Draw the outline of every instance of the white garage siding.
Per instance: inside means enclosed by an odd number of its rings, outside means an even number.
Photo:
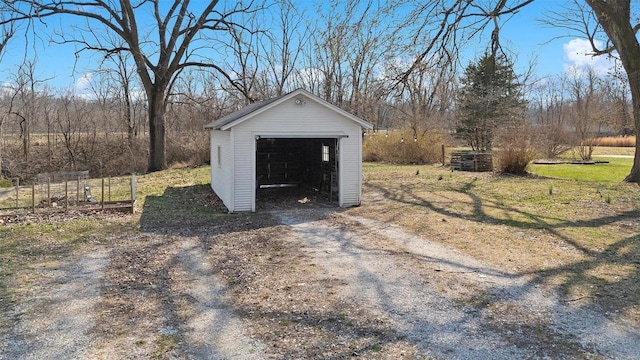
[[[236,158],[234,170],[234,185],[235,211],[255,211],[254,201],[255,195],[255,176],[254,172],[255,164],[255,138],[250,134],[242,133],[233,128],[233,146]]]
[[[342,138],[339,145],[340,157],[340,166],[339,173],[341,177],[340,202],[342,206],[356,206],[360,204],[361,186],[361,143],[362,139],[361,130],[358,126],[356,134],[351,135],[347,138]]]
[[[233,133],[236,158],[235,167],[235,211],[255,211],[255,156],[256,136],[271,137],[282,137],[315,138],[347,136],[340,139],[340,160],[339,178],[341,186],[340,193],[340,206],[350,206],[359,204],[360,162],[361,127],[357,124],[323,105],[308,99],[304,105],[296,104],[296,98],[291,98],[278,106],[267,110],[258,117],[241,123],[233,128]]]
[[[207,125],[206,128],[212,129],[211,145],[212,187],[231,212],[248,211],[255,211],[256,179],[256,139],[260,137],[279,138],[338,138],[339,158],[338,178],[339,182],[339,206],[354,206],[360,204],[362,174],[361,169],[362,128],[372,128],[372,125],[327,103],[304,90],[300,89],[282,96],[250,105],[245,108]],[[221,146],[223,162],[218,168],[217,157],[217,146]]]
[[[231,131],[211,130],[211,147],[210,151],[211,173],[211,186],[214,191],[223,202],[229,211],[234,211],[232,194],[233,190],[232,174],[233,160],[233,154],[231,150]],[[220,150],[220,162],[218,162],[218,147]]]

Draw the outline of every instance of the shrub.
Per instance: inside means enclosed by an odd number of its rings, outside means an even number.
[[[523,175],[527,173],[528,164],[537,157],[538,153],[535,146],[535,134],[529,126],[525,125],[521,125],[510,129],[500,134],[500,146],[497,152],[496,166],[496,170],[503,173],[518,175]]]
[[[201,131],[196,133],[169,134],[167,141],[167,163],[169,167],[191,167],[205,164],[209,161],[210,153],[210,140],[208,132]]]
[[[575,142],[575,135],[566,129],[562,125],[554,124],[547,124],[545,125],[539,125],[536,129],[536,133],[535,144],[541,153],[548,158],[555,158],[564,153],[572,149]]]
[[[368,133],[365,137],[363,143],[363,160],[373,162],[384,162],[398,164],[427,164],[436,163],[441,160],[441,144],[443,144],[443,138],[442,134],[434,131],[429,131],[415,135],[411,128],[396,131],[392,130],[386,132]]]

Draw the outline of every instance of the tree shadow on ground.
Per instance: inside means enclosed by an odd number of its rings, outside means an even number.
[[[198,201],[212,191],[205,186],[192,186],[180,188],[168,188],[163,195],[147,197],[140,222],[141,232],[133,245],[120,248],[113,256],[112,271],[120,274],[119,281],[110,280],[111,285],[104,296],[114,300],[123,313],[104,321],[104,328],[121,328],[128,322],[131,327],[142,326],[149,317],[163,319],[160,328],[174,331],[169,339],[173,344],[165,354],[179,356],[205,354],[212,349],[208,343],[189,343],[189,324],[206,318],[212,308],[228,308],[236,318],[247,321],[265,331],[258,338],[270,346],[268,353],[287,358],[313,358],[321,354],[328,354],[322,358],[340,359],[364,353],[376,353],[384,345],[401,340],[393,329],[385,328],[378,323],[362,321],[348,315],[352,309],[347,303],[320,309],[300,309],[306,305],[314,305],[315,292],[307,293],[312,290],[324,291],[323,282],[310,284],[299,294],[286,286],[279,287],[280,278],[295,279],[295,283],[312,282],[302,274],[293,278],[288,275],[307,265],[299,252],[298,245],[283,240],[288,232],[271,213],[231,214],[205,206]],[[194,259],[184,257],[194,253],[204,255],[212,266],[205,275],[222,282],[209,284],[212,288],[224,286],[209,299],[195,298],[189,289],[183,289],[179,281],[190,281],[187,287],[192,288],[195,280],[178,277],[176,271],[185,270]],[[272,297],[280,297],[280,305],[264,309],[261,304],[273,302],[273,298],[267,299],[257,295],[249,302],[241,300],[257,286],[264,286],[272,291]],[[332,210],[313,206],[306,222],[325,218]],[[306,333],[305,342],[296,347],[280,348],[283,344],[295,340],[302,332]],[[217,323],[211,333],[222,333],[238,323]],[[314,342],[314,336],[320,332],[334,338],[334,342]],[[333,348],[333,344],[339,340],[350,345]],[[175,249],[189,243],[189,248]]]
[[[629,226],[628,222],[637,222],[640,217],[640,212],[638,208],[583,220],[568,220],[551,216],[543,211],[539,213],[529,212],[513,206],[484,198],[474,191],[476,178],[458,187],[453,187],[449,190],[469,199],[465,204],[471,204],[471,211],[461,211],[460,208],[469,208],[464,205],[458,207],[441,205],[424,195],[418,195],[412,186],[402,185],[393,190],[382,185],[368,184],[371,189],[382,194],[389,201],[424,208],[440,216],[454,218],[475,223],[502,225],[514,230],[538,229],[546,232],[570,247],[580,252],[582,256],[580,260],[553,267],[541,268],[537,270],[513,273],[516,276],[529,277],[530,281],[524,286],[533,288],[539,284],[556,284],[562,301],[587,307],[595,307],[611,317],[622,316],[630,314],[635,324],[640,323],[640,235],[632,235],[607,243],[604,247],[590,246],[587,241],[581,241],[575,237],[576,231],[586,231],[604,226],[616,225],[622,227]],[[487,209],[498,210],[505,215],[497,216],[487,212]],[[479,294],[477,298],[491,298],[490,294]]]
[[[343,347],[329,349],[328,345],[311,341],[286,349],[268,351],[284,357],[313,358],[324,352],[324,358],[344,358],[362,354],[374,355],[381,349],[395,346],[399,343],[412,344],[436,342],[444,329],[409,313],[407,318],[411,327],[433,329],[426,339],[406,339],[406,333],[364,317],[358,318],[358,306],[336,302],[322,309],[313,309],[318,297],[332,298],[330,294],[321,292],[331,288],[320,282],[311,287],[310,279],[305,278],[305,259],[296,247],[284,240],[287,231],[274,216],[268,213],[248,214],[228,214],[223,210],[210,208],[198,202],[212,191],[205,185],[181,188],[170,188],[161,196],[147,198],[140,222],[142,233],[170,235],[141,245],[136,251],[125,249],[123,255],[134,259],[137,264],[133,270],[122,264],[122,271],[133,271],[144,275],[119,285],[128,290],[146,291],[158,297],[164,317],[172,324],[186,324],[189,319],[181,309],[195,301],[188,294],[173,291],[172,271],[183,263],[176,255],[163,259],[147,257],[143,254],[162,254],[164,248],[183,238],[193,239],[197,248],[208,255],[213,265],[213,275],[222,277],[226,286],[221,295],[235,315],[265,329],[272,327],[282,333],[264,333],[257,337],[269,344],[282,344],[300,337],[310,340],[318,333],[331,333],[333,342],[344,343]],[[570,221],[525,211],[484,199],[474,191],[474,181],[470,181],[454,191],[466,198],[470,211],[457,211],[442,206],[428,197],[418,195],[409,187],[401,187],[398,193],[382,187],[376,188],[390,201],[424,208],[443,216],[448,216],[471,222],[503,225],[513,229],[542,229],[584,254],[578,261],[536,271],[513,273],[504,276],[527,278],[524,283],[505,288],[493,287],[475,294],[463,307],[473,309],[448,322],[445,330],[458,329],[474,323],[481,317],[482,325],[503,336],[518,348],[535,348],[539,357],[552,356],[571,357],[577,354],[593,354],[599,352],[580,342],[579,336],[557,330],[553,324],[495,318],[479,314],[503,306],[504,298],[495,294],[510,293],[523,300],[541,284],[562,282],[557,290],[562,303],[603,314],[597,321],[604,321],[640,307],[638,266],[640,262],[640,235],[633,235],[611,243],[604,249],[592,249],[562,230],[569,228],[588,228],[619,223],[637,218],[639,212],[633,211],[599,217],[589,221]],[[385,283],[373,280],[370,285],[385,309],[395,312],[394,296]],[[295,284],[280,284],[277,276],[269,275],[290,273],[302,266],[301,273],[289,278],[308,283],[299,289]],[[602,277],[601,268],[622,268],[629,270],[622,276]],[[487,206],[514,214],[511,218],[498,217],[486,212]],[[422,262],[435,260],[404,253],[400,254],[382,251],[382,256],[403,257],[411,256]],[[318,211],[318,218],[295,216],[302,219],[291,224],[322,219],[327,212]],[[244,297],[258,286],[264,286],[251,298]],[[361,274],[375,279],[378,274],[367,274],[368,269],[362,268]],[[133,318],[144,319],[146,314],[140,311]],[[564,309],[554,309],[559,317],[566,313]],[[281,304],[263,307],[277,299]],[[339,252],[352,252],[352,248],[344,247]],[[149,283],[160,284],[157,288],[149,288]],[[178,331],[178,343],[184,340]],[[592,326],[606,327],[602,322]],[[544,345],[556,345],[545,350]],[[625,334],[632,338],[637,334]]]
[[[312,332],[327,332],[338,338],[356,342],[357,345],[332,350],[330,358],[343,358],[364,352],[375,352],[383,344],[396,340],[395,332],[383,329],[376,325],[350,320],[344,314],[350,310],[342,307],[328,308],[316,313],[291,309],[289,300],[283,306],[267,310],[245,303],[236,303],[259,276],[293,272],[294,264],[282,262],[281,258],[299,259],[298,249],[281,240],[287,233],[271,212],[228,214],[217,198],[210,200],[211,190],[206,184],[175,188],[169,188],[160,196],[147,196],[140,219],[140,235],[135,246],[121,248],[115,257],[119,260],[111,265],[121,274],[120,281],[113,281],[107,296],[116,299],[126,315],[107,320],[104,326],[117,328],[128,318],[135,320],[134,326],[150,316],[159,317],[143,306],[142,294],[159,308],[167,328],[175,327],[174,342],[182,344],[169,351],[175,355],[193,354],[185,335],[188,323],[203,314],[185,312],[197,301],[186,291],[176,291],[175,270],[184,267],[185,261],[173,247],[177,244],[190,242],[197,251],[207,255],[213,266],[210,275],[222,281],[219,285],[211,284],[212,287],[223,285],[223,289],[215,295],[218,299],[210,299],[212,304],[199,309],[206,313],[208,306],[227,307],[238,318],[261,324],[262,329],[274,328],[269,322],[292,324],[285,327],[294,331],[287,336],[293,339],[296,335],[294,330],[304,328]],[[334,207],[321,201],[304,204],[296,202],[293,207],[286,205],[287,199],[273,207],[273,211],[310,209],[313,214],[306,221],[322,219],[329,215]],[[281,349],[274,352],[288,358],[313,358],[320,352],[327,351],[331,344],[313,344],[311,335],[308,342],[295,349]],[[288,341],[283,334],[267,334],[258,338],[271,345]],[[259,270],[251,270],[253,255],[261,255],[264,262]],[[196,348],[206,351],[207,345],[196,344]],[[290,290],[281,289],[281,294],[291,296]],[[221,332],[226,329],[219,328],[214,332]],[[302,275],[298,282],[306,281]],[[267,279],[265,286],[272,286]]]
[[[202,225],[206,225],[217,217],[226,213],[225,209],[218,197],[213,193],[208,185],[203,184],[181,187],[167,187],[165,191],[162,195],[148,195],[146,196],[140,219],[140,226],[142,231],[152,231],[160,229],[186,227]]]

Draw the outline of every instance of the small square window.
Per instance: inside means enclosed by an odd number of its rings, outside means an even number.
[[[329,146],[325,145],[322,145],[322,161],[325,162],[329,162],[330,158],[329,150]]]

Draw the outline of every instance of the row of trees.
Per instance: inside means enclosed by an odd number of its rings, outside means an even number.
[[[472,2],[458,0],[402,1],[384,5],[374,1],[333,1],[309,8],[284,0],[241,2],[194,2],[179,0],[168,2],[157,0],[133,1],[3,0],[0,8],[3,39],[9,39],[18,31],[36,31],[41,23],[53,24],[55,18],[76,19],[78,25],[48,33],[54,42],[74,43],[80,55],[87,51],[102,54],[100,65],[93,69],[92,98],[74,99],[93,109],[101,109],[100,124],[104,133],[125,132],[129,144],[142,133],[149,137],[148,170],[163,169],[167,164],[167,132],[198,128],[209,120],[251,102],[302,87],[345,109],[371,121],[379,128],[395,127],[401,124],[411,127],[415,134],[428,128],[453,128],[455,103],[458,87],[456,79],[460,49],[465,47],[465,39],[473,39],[486,28],[492,28],[486,51],[494,63],[504,53],[500,41],[500,29],[506,20],[533,0]],[[590,14],[591,22],[584,22],[582,29],[567,15],[564,23],[574,30],[589,33],[597,55],[617,50],[627,77],[625,84],[634,83],[633,60],[628,58],[637,45],[626,34],[631,27],[630,1],[609,2],[588,0],[586,5],[576,0],[571,10]],[[19,81],[4,91],[4,131],[15,132],[11,124],[19,124],[25,159],[29,156],[30,133],[49,122],[45,116],[16,111],[18,104],[37,104],[32,101],[18,102]],[[563,97],[562,107],[593,107],[592,96],[596,91],[587,85],[586,93],[572,93],[575,104]],[[628,128],[638,128],[639,111],[632,111],[640,101],[631,87],[630,95],[622,100],[621,113],[633,114],[636,120]],[[546,98],[535,102],[538,113],[552,112],[557,103]],[[596,36],[607,36],[611,41],[607,49],[595,49]],[[34,85],[32,94],[45,97],[46,89]],[[534,82],[520,81],[523,86],[516,91],[522,95]],[[31,83],[38,85],[44,79],[32,79]],[[55,133],[65,133],[59,125]],[[502,114],[498,118],[513,117]]]
[[[632,133],[632,109],[626,84],[618,77],[619,73],[598,74],[593,67],[573,68],[561,75],[538,79],[529,86],[529,90],[525,95],[525,85],[513,70],[513,65],[503,53],[497,56],[487,53],[483,57],[468,65],[462,77],[455,105],[456,123],[455,136],[462,139],[476,151],[490,151],[498,135],[505,135],[518,141],[526,141],[524,134],[519,137],[509,133],[522,132],[525,127],[536,133],[534,140],[537,150],[552,158],[570,149],[576,149],[579,156],[584,160],[590,160],[596,138],[602,136],[628,135]]]

